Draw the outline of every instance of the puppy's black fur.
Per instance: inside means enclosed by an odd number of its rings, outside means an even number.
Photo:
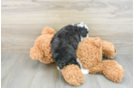
[[[52,57],[55,61],[58,67],[61,69],[66,65],[72,64],[76,64],[77,65],[81,68],[79,63],[77,61],[76,51],[77,47],[81,40],[81,36],[84,37],[86,37],[88,32],[86,28],[84,27],[79,27],[76,25],[68,25],[64,27],[59,31],[55,34],[51,42],[51,45]]]

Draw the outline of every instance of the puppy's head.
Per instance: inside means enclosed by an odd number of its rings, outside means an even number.
[[[81,37],[85,38],[88,37],[89,28],[88,28],[86,24],[83,23],[85,22],[83,22],[76,24],[71,24],[77,26],[79,29]]]

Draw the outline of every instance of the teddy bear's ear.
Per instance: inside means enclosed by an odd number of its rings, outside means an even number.
[[[56,33],[55,30],[49,27],[47,27],[43,29],[41,33],[42,35],[49,34],[55,34]]]
[[[98,47],[102,46],[101,45],[101,39],[98,37],[97,37],[93,39],[93,45],[94,45]]]

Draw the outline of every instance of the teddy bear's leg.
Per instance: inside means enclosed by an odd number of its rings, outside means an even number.
[[[102,53],[106,58],[110,59],[114,58],[116,53],[116,49],[112,43],[107,41],[102,40],[101,42],[102,44]]]
[[[118,62],[111,60],[113,61],[110,60],[106,60],[108,61],[103,61],[104,69],[103,73],[106,77],[112,81],[117,82],[121,82],[124,75],[124,70],[122,66],[117,63]]]
[[[98,73],[103,73],[106,77],[112,81],[117,82],[121,82],[124,75],[124,70],[121,65],[119,65],[116,61],[112,60],[106,60],[99,63],[99,64],[94,67],[92,67],[89,71],[89,73],[95,74]]]
[[[90,68],[89,71],[89,73],[93,74],[100,73],[100,74],[103,73],[103,64],[101,62],[99,63],[95,66]]]
[[[79,66],[72,64],[74,65],[69,65],[64,67],[61,71],[64,78],[66,82],[68,82],[70,85],[77,86],[81,85],[84,81],[84,77],[83,74],[80,69]]]
[[[37,60],[42,58],[43,57],[43,53],[39,51],[41,50],[37,49],[39,48],[35,46],[32,48],[31,48],[30,52],[30,56],[33,60]]]

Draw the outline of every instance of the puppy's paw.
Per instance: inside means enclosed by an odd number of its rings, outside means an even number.
[[[57,65],[57,69],[60,71],[61,71],[59,67]]]
[[[81,69],[82,73],[86,75],[87,74],[89,74],[89,69]]]

